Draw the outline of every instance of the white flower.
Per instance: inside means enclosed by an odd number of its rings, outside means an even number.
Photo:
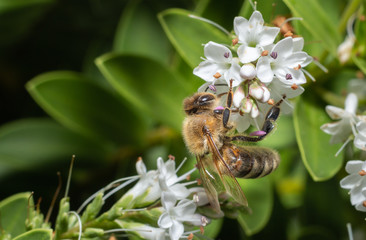
[[[364,151],[366,151],[366,122],[361,120],[356,124],[356,128],[357,134],[355,135],[354,144],[356,147]]]
[[[330,117],[334,120],[340,120],[333,123],[328,123],[321,126],[321,130],[328,134],[332,135],[330,143],[339,143],[347,140],[352,132],[352,128],[355,123],[355,115],[358,103],[357,96],[351,92],[347,97],[345,101],[345,110],[334,106],[329,106],[331,105],[326,106],[326,111]]]
[[[165,229],[158,228],[149,226],[149,225],[131,221],[125,221],[117,219],[114,221],[121,226],[129,232],[133,232],[137,235],[138,235],[140,239],[157,240],[164,240],[166,239],[165,234],[166,236],[166,232]]]
[[[365,99],[366,97],[366,79],[362,79],[356,78],[358,79],[351,79],[348,83],[348,88],[349,92],[352,92],[356,94],[359,100],[360,99]]]
[[[241,67],[240,72],[240,76],[244,79],[248,79],[250,80],[255,78],[256,76],[257,75],[255,66],[252,64],[245,64]]]
[[[355,20],[356,16],[354,13],[349,19],[347,23],[347,36],[346,36],[344,41],[339,45],[337,49],[337,53],[340,63],[343,64],[347,62],[351,56],[352,49],[356,41],[356,39],[355,35],[353,31],[353,24]]]
[[[231,55],[233,54],[230,49],[223,45],[216,43],[210,41],[209,43],[205,44],[204,49],[205,60],[199,64],[199,66],[194,69],[193,73],[204,80],[211,83],[215,83],[215,81],[221,78],[225,79],[229,86],[229,80],[234,79],[233,86],[237,86],[241,82],[239,60]]]
[[[272,44],[280,30],[279,28],[275,27],[271,27],[263,26],[264,22],[262,15],[259,11],[254,11],[249,20],[242,17],[236,17],[234,20],[234,29],[235,33],[238,37],[238,40],[241,45],[239,47],[237,51],[239,58],[242,63],[248,63],[257,60],[260,56],[264,46]]]
[[[199,214],[195,214],[196,208],[195,203],[191,200],[183,199],[176,205],[177,200],[174,195],[168,192],[164,192],[162,195],[161,200],[163,207],[165,211],[160,217],[158,221],[158,226],[164,229],[169,229],[170,240],[177,240],[181,237],[184,232],[184,227],[183,222],[191,223],[192,224],[198,226],[202,225],[202,216]]]
[[[170,159],[164,163],[163,159],[162,158],[158,158],[157,163],[159,174],[159,185],[162,192],[168,192],[172,193],[175,197],[176,199],[181,200],[179,199],[184,199],[190,195],[190,191],[182,184],[177,183],[179,182],[186,179],[186,177],[196,170],[195,168],[179,177],[177,176],[175,166],[175,160]]]
[[[352,160],[347,162],[346,166],[346,170],[349,175],[342,179],[340,183],[340,186],[345,189],[350,189],[351,204],[355,206],[356,206],[357,210],[364,211],[366,212],[366,207],[362,206],[366,200],[366,196],[365,198],[364,194],[366,190],[366,161],[354,160]]]
[[[264,83],[269,83],[273,80],[274,76],[285,82],[289,85],[294,85],[292,84],[300,85],[306,83],[306,79],[304,73],[300,69],[305,66],[309,64],[310,60],[311,60],[308,54],[302,51],[298,51],[301,45],[296,44],[294,49],[294,41],[292,37],[288,37],[283,39],[274,45],[267,56],[263,56],[258,59],[257,66],[257,77]]]

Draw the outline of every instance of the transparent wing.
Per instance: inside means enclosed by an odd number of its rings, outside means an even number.
[[[198,167],[203,185],[204,187],[209,201],[214,210],[219,213],[220,211],[220,206],[218,198],[218,193],[220,193],[223,189],[224,191],[224,186],[221,182],[221,180],[217,173],[217,170],[212,168],[216,168],[215,164],[214,166],[211,156],[210,155],[198,156],[197,157]]]
[[[212,153],[212,157],[215,167],[211,167],[213,175],[218,175],[219,178],[214,179],[219,183],[216,184],[218,188],[215,190],[225,191],[233,197],[235,201],[242,205],[247,207],[248,203],[246,198],[239,184],[227,165],[220,153],[211,136],[210,133],[206,133],[207,139]],[[220,189],[220,185],[224,187],[224,189]]]

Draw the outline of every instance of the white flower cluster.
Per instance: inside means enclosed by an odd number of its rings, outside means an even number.
[[[345,189],[349,189],[351,203],[357,210],[361,211],[366,212],[366,161],[352,160],[347,162],[346,166],[346,170],[349,175],[342,179],[340,183],[341,187]]]
[[[120,200],[121,203],[128,201],[129,207],[138,207],[147,206],[155,202],[160,199],[162,206],[162,213],[157,223],[160,228],[155,228],[148,225],[149,231],[138,231],[142,226],[137,226],[137,233],[147,239],[166,239],[167,231],[170,239],[177,240],[183,236],[187,237],[191,232],[185,232],[185,224],[197,226],[205,226],[208,221],[205,216],[195,213],[197,206],[207,204],[208,200],[204,189],[200,187],[187,188],[188,185],[196,182],[179,183],[186,179],[196,168],[178,177],[177,173],[184,162],[176,169],[175,164],[175,160],[171,157],[165,163],[162,158],[157,158],[157,170],[153,170],[147,171],[145,164],[140,158],[136,164],[136,169],[139,176],[139,180]],[[194,193],[193,200],[187,198]]]
[[[251,124],[258,127],[258,122],[261,122],[270,105],[286,96],[283,112],[289,112],[292,107],[287,100],[301,94],[305,90],[300,86],[306,82],[305,73],[312,79],[314,78],[306,71],[303,68],[313,61],[313,58],[303,51],[304,39],[300,37],[293,38],[292,36],[285,37],[276,43],[274,43],[281,28],[265,26],[263,18],[259,11],[254,11],[249,20],[242,17],[236,17],[234,20],[234,29],[235,35],[232,46],[227,46],[213,42],[209,42],[204,45],[204,53],[205,57],[198,67],[194,69],[193,73],[207,82],[198,91],[204,91],[209,90],[216,92],[218,86],[224,85],[229,86],[231,80],[234,88],[234,107],[239,109],[238,113],[233,113],[233,119],[237,124],[237,130],[241,132],[246,130]]]
[[[346,98],[345,103],[345,107],[344,109],[333,106],[326,106],[326,111],[333,120],[337,120],[336,122],[324,124],[320,128],[326,133],[332,135],[330,143],[344,143],[336,155],[338,155],[343,148],[352,140],[355,147],[363,151],[366,151],[366,116],[362,115],[356,115],[356,111],[358,106],[358,96],[354,93],[350,93]],[[346,171],[349,175],[341,180],[340,185],[342,188],[350,190],[350,197],[351,203],[357,210],[366,212],[366,161],[356,160],[349,160],[346,165]],[[364,87],[359,89],[364,91]],[[357,79],[356,84],[360,83]],[[363,81],[363,85],[365,85],[364,79]]]
[[[354,138],[353,142],[356,147],[366,152],[366,116],[360,115],[356,115],[356,112],[358,104],[358,99],[356,94],[350,93],[346,98],[345,103],[345,107],[344,109],[333,106],[330,105],[326,106],[326,111],[331,118],[338,121],[332,123],[328,123],[321,126],[321,130],[328,134],[332,135],[330,142],[331,144],[344,142],[344,144],[340,150],[350,141]]]

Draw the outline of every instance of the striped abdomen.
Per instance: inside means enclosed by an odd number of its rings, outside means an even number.
[[[269,148],[257,147],[250,146],[243,148],[231,144],[222,147],[222,151],[223,157],[235,177],[246,178],[258,178],[263,177],[269,174],[275,170],[278,166],[280,162],[280,158],[277,152]]]

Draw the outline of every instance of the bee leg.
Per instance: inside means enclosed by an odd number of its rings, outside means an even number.
[[[231,78],[230,83],[230,87],[228,92],[227,95],[226,107],[223,112],[223,126],[228,129],[231,129],[232,127],[233,126],[228,126],[228,124],[231,112],[230,107],[231,109],[233,99],[233,95],[232,84],[233,80]]]
[[[261,129],[261,131],[265,133],[254,137],[250,136],[244,136],[240,135],[231,137],[229,141],[237,141],[256,142],[260,141],[263,139],[273,130],[275,126],[274,122],[278,119],[280,112],[280,105],[286,97],[287,96],[283,96],[283,98],[270,108],[266,115],[265,120]]]

